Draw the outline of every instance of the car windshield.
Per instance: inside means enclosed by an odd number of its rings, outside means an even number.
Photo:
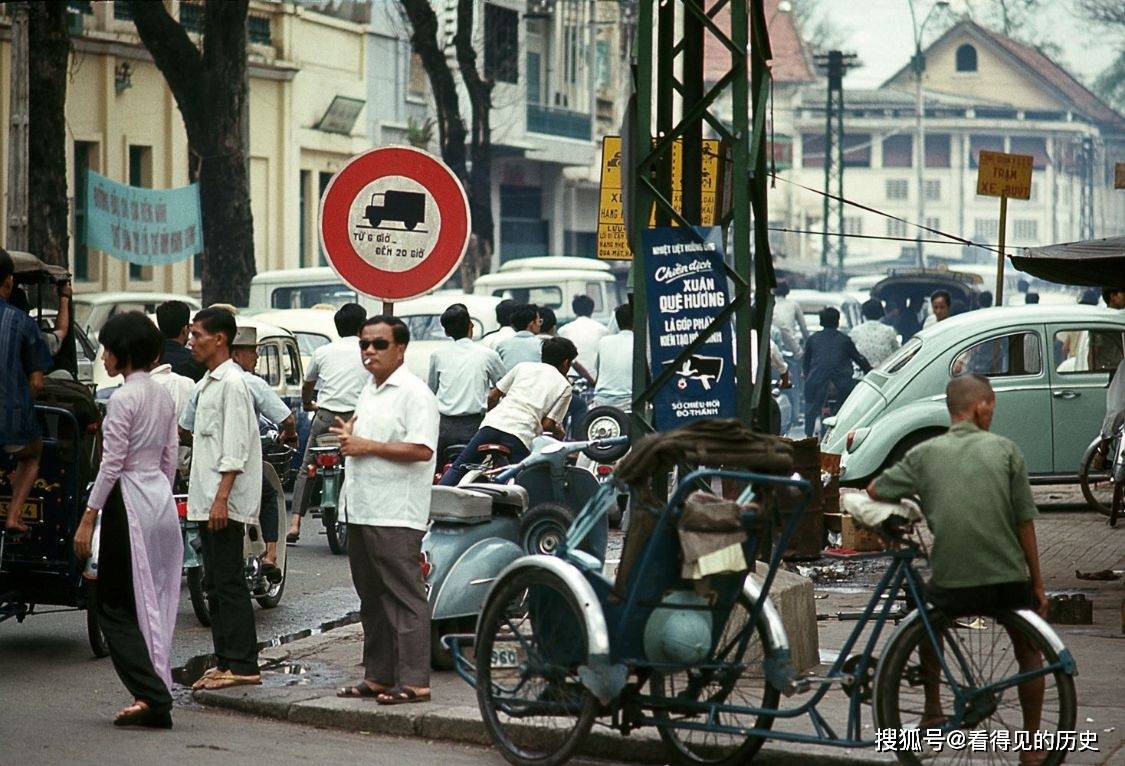
[[[887,375],[892,375],[898,372],[906,366],[910,361],[916,357],[921,348],[922,344],[922,340],[916,337],[909,340],[895,353],[889,357],[875,369],[878,371]]]
[[[330,340],[327,336],[315,333],[301,332],[294,332],[295,336],[302,356],[311,356],[315,349],[321,346],[328,344]]]

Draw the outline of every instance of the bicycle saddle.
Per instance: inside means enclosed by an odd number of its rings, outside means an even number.
[[[499,444],[489,443],[487,444],[483,444],[478,447],[478,452],[483,454],[492,452],[496,452],[507,457],[511,454],[511,450],[507,446]]]

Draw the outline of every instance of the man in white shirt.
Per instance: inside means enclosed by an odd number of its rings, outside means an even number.
[[[371,376],[363,367],[359,347],[359,332],[366,318],[366,310],[358,304],[348,302],[335,313],[334,320],[339,339],[319,347],[313,353],[302,388],[303,410],[314,413],[301,465],[303,469],[310,464],[317,437],[327,433],[338,417],[345,421],[350,419],[360,392]],[[292,544],[298,541],[302,519],[307,511],[312,496],[306,470],[300,470],[293,485],[293,514],[286,541]],[[314,390],[318,399],[313,400]]]
[[[476,459],[478,448],[483,444],[501,444],[509,449],[511,462],[518,462],[529,456],[533,439],[546,431],[560,439],[564,438],[561,424],[569,409],[572,389],[567,373],[577,353],[574,343],[564,338],[552,338],[542,343],[542,362],[522,362],[503,377],[489,395],[489,411],[483,420],[480,429],[441,479],[441,485],[455,486],[464,474],[464,465]]]
[[[481,344],[490,349],[495,350],[496,344],[514,335],[516,331],[511,325],[512,312],[518,304],[514,299],[507,298],[500,301],[495,307],[495,317],[499,328],[484,334],[480,340]]]
[[[572,341],[578,350],[577,362],[586,370],[593,370],[597,367],[599,342],[608,334],[607,328],[591,317],[595,306],[593,299],[584,294],[573,297],[572,309],[577,318],[560,328],[558,335]]]
[[[772,322],[780,331],[784,349],[799,358],[803,353],[803,348],[809,337],[809,333],[801,306],[795,301],[787,297],[790,291],[788,284],[780,280],[774,290],[775,299]]]
[[[633,352],[633,313],[631,304],[624,304],[615,308],[614,317],[620,332],[600,338],[595,357],[597,366],[596,383],[592,406],[614,406],[626,412],[631,411],[632,402]]]
[[[438,465],[443,467],[447,458],[446,451],[450,446],[467,443],[478,430],[487,408],[488,393],[504,375],[502,360],[496,352],[472,340],[473,326],[467,307],[458,303],[448,307],[440,319],[446,334],[454,342],[438,347],[431,356],[427,383],[437,398],[440,415],[440,425],[437,452]]]
[[[197,313],[192,325],[193,357],[209,370],[197,386],[197,410],[192,425],[193,450],[188,503],[188,520],[207,523],[201,528],[202,555],[205,573],[204,585],[209,604],[216,665],[192,687],[213,689],[260,683],[254,615],[243,571],[244,525],[256,522],[262,477],[261,450],[253,402],[240,368],[231,358],[231,346],[237,331],[234,316],[225,310],[209,308]]]
[[[364,323],[359,344],[369,378],[358,399],[353,417],[347,422],[339,418],[332,431],[340,436],[341,452],[346,458],[346,472],[341,494],[341,515],[348,525],[348,555],[364,631],[364,678],[358,684],[338,690],[341,697],[376,697],[380,705],[429,701],[430,613],[419,566],[422,539],[427,529],[439,426],[438,401],[428,387],[402,364],[410,336],[406,324],[392,316],[375,316]]]
[[[539,362],[541,358],[541,349],[543,341],[538,336],[542,324],[537,305],[532,304],[522,304],[515,307],[512,313],[511,327],[516,331],[514,335],[499,342],[494,346],[504,365],[505,373],[509,372],[518,364],[525,362]]]
[[[863,303],[861,309],[864,321],[850,331],[849,335],[860,354],[875,368],[900,348],[898,334],[892,326],[883,323],[884,311],[881,301],[874,299],[869,299]]]
[[[181,416],[192,397],[195,383],[191,378],[173,372],[171,364],[165,363],[157,366],[150,371],[150,377],[168,391],[173,401],[178,422]]]

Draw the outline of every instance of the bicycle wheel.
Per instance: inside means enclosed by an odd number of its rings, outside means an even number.
[[[1090,508],[1106,516],[1110,516],[1113,491],[1113,483],[1110,477],[1110,470],[1108,464],[1100,469],[1094,469],[1092,464],[1097,456],[1097,451],[1091,447],[1084,455],[1079,474],[1079,482],[1083,496]]]
[[[780,693],[767,683],[760,666],[765,657],[766,623],[763,613],[752,630],[749,625],[753,604],[742,596],[732,611],[718,645],[716,660],[729,664],[731,668],[717,671],[686,670],[675,673],[654,672],[650,678],[650,692],[656,699],[702,701],[749,707],[777,709]],[[707,714],[658,709],[653,711],[659,733],[675,762],[689,766],[736,766],[749,763],[766,739],[761,736],[747,736],[673,727],[672,723],[707,721]],[[772,716],[731,713],[719,713],[712,723],[728,727],[770,729],[774,720]]]
[[[878,669],[875,684],[875,716],[877,729],[898,731],[919,730],[919,741],[904,749],[902,739],[895,753],[900,763],[916,766],[922,763],[1019,763],[1020,752],[996,746],[997,738],[1014,744],[1017,730],[1048,733],[1053,743],[1059,731],[1075,731],[1076,696],[1073,678],[1061,669],[1039,677],[1043,695],[1039,722],[1026,721],[1021,708],[1020,689],[1014,686],[969,698],[962,710],[955,710],[954,683],[964,694],[1011,678],[1020,672],[1013,641],[1017,636],[1040,656],[1039,662],[1056,663],[1059,656],[1036,629],[1015,611],[952,618],[932,610],[930,618],[941,645],[941,654],[949,673],[943,671],[924,625],[919,619],[892,641]],[[1068,753],[1064,750],[1046,751],[1045,766],[1060,764]],[[1036,695],[1036,678],[1021,685],[1029,700]],[[940,738],[926,735],[940,728]],[[950,747],[955,738],[963,745],[959,748]]]
[[[589,731],[596,715],[597,701],[581,683],[577,670],[587,662],[588,643],[581,611],[571,591],[555,574],[543,570],[527,569],[503,584],[488,599],[478,628],[475,654],[477,667],[476,688],[482,719],[493,743],[505,759],[516,766],[557,766],[568,760]]]
[[[1109,514],[1109,526],[1116,527],[1118,518],[1125,514],[1125,482],[1117,482],[1114,486],[1111,511]]]

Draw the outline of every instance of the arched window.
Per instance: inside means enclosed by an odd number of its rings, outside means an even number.
[[[976,72],[978,67],[977,58],[977,50],[970,44],[963,44],[957,48],[956,55],[956,70],[960,72]]]

